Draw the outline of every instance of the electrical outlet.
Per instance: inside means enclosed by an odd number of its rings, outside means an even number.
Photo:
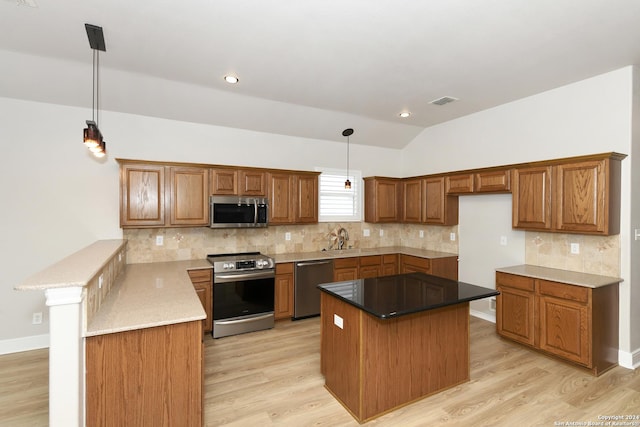
[[[163,244],[163,237],[162,235],[158,235],[157,237],[156,235],[156,245],[158,246],[162,246]]]
[[[336,314],[334,314],[334,324],[338,327],[342,329],[344,328],[343,320],[344,319]]]
[[[571,243],[570,248],[571,254],[579,254],[580,252],[579,243]]]
[[[451,234],[450,232],[450,239],[451,241],[455,241],[456,239],[456,234],[452,232]]]
[[[507,236],[501,236],[500,239],[500,245],[503,246],[507,246]]]
[[[365,237],[369,237],[370,235],[370,230],[368,229],[364,229],[363,232],[363,236]]]
[[[99,289],[101,289],[103,284],[103,274],[101,274],[98,279],[98,285]]]
[[[384,235],[384,231],[381,229],[380,228],[379,235],[381,237],[385,236]]]
[[[290,241],[291,239],[291,234],[290,232],[286,232],[285,235],[285,239],[286,241]]]
[[[423,230],[419,230],[419,236],[420,238],[424,238],[424,232]]]
[[[42,314],[42,312],[35,312],[34,314],[33,312],[32,323],[33,324],[41,324],[43,319]]]

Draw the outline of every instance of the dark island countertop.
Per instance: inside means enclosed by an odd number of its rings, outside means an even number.
[[[409,273],[396,275],[329,283],[317,285],[320,290],[381,319],[391,318],[485,298],[498,295],[496,290],[422,273]]]

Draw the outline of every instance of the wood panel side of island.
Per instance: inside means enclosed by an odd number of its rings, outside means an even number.
[[[86,422],[88,426],[123,426],[127,425],[146,426],[203,426],[203,350],[201,321],[188,322],[90,337],[86,338]]]

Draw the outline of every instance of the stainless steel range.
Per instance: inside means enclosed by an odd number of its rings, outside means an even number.
[[[207,255],[207,259],[214,266],[213,293],[213,337],[217,338],[265,329],[274,328],[274,300],[275,264],[273,259],[258,252],[248,252],[246,253],[220,254]]]

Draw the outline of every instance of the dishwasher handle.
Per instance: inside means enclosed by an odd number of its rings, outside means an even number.
[[[333,260],[323,260],[321,261],[316,261],[300,262],[296,263],[296,266],[299,267],[309,266],[322,265],[329,264],[333,262]]]

